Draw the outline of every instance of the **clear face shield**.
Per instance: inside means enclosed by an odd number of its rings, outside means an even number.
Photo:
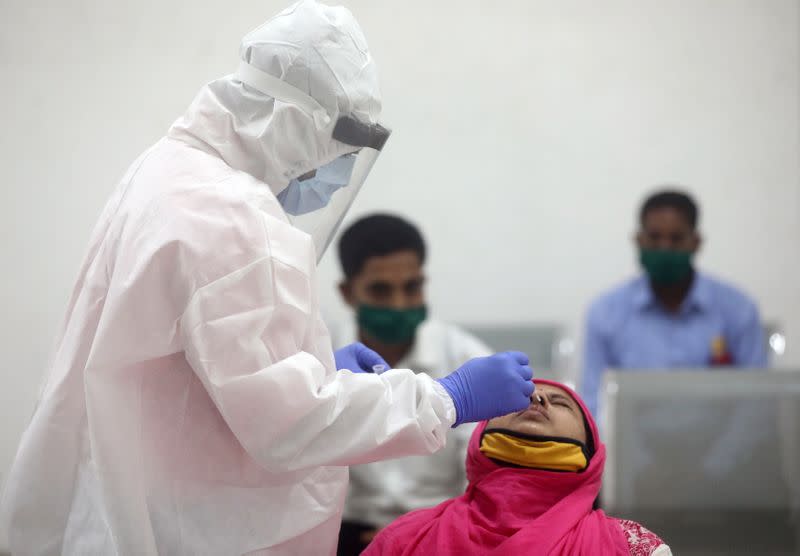
[[[355,151],[341,156],[329,163],[292,181],[277,196],[293,226],[311,235],[315,245],[318,263],[324,253],[372,168],[391,132],[379,124],[364,123],[353,117],[345,116],[338,119],[333,131],[333,139],[353,147]]]
[[[331,138],[352,148],[350,152],[315,170],[292,180],[277,196],[292,225],[311,235],[315,245],[318,263],[360,189],[387,140],[391,131],[380,125],[361,121],[351,116],[342,116],[336,121]],[[329,124],[330,118],[324,108],[311,96],[289,84],[241,60],[234,78],[274,99],[293,104],[309,114],[319,129]]]

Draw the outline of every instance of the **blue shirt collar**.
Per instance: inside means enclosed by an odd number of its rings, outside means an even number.
[[[694,280],[691,287],[688,295],[684,302],[680,312],[683,313],[693,310],[704,311],[710,307],[712,294],[710,285],[707,279],[701,273],[696,271]],[[646,275],[642,275],[636,282],[634,286],[633,299],[633,303],[638,310],[643,310],[659,306],[650,285]]]

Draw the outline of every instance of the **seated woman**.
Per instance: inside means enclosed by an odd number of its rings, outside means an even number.
[[[671,556],[671,550],[661,539],[637,523],[609,517],[593,507],[600,489],[606,454],[595,423],[583,402],[574,391],[560,383],[536,379],[536,389],[528,409],[480,423],[471,438],[466,462],[469,486],[463,495],[434,507],[406,514],[381,531],[362,555],[368,556],[453,555],[596,555]]]

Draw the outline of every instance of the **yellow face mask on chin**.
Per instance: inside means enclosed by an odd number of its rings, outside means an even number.
[[[586,446],[581,442],[566,438],[525,435],[504,429],[488,429],[483,432],[481,439],[480,451],[489,458],[498,462],[526,468],[567,472],[579,472],[585,470],[589,462]]]

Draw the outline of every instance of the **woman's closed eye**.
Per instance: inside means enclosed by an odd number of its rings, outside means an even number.
[[[565,399],[559,396],[554,396],[550,396],[550,401],[552,405],[556,405],[564,407],[574,412],[574,407]]]

